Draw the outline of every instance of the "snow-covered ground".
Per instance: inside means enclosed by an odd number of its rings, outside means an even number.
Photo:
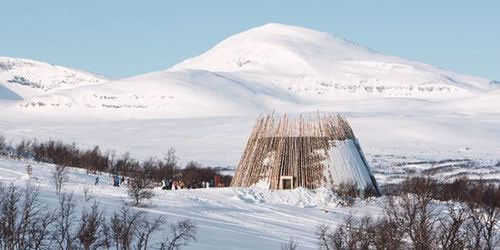
[[[379,213],[383,198],[373,199],[369,201],[358,201],[353,207],[344,207],[340,205],[338,197],[333,193],[325,189],[311,190],[302,189],[273,191],[256,187],[246,189],[242,188],[218,188],[169,191],[165,191],[158,188],[154,190],[155,196],[150,202],[149,207],[140,209],[148,212],[152,216],[166,216],[170,222],[186,219],[192,220],[198,226],[197,241],[185,249],[253,249],[257,247],[261,249],[277,249],[291,237],[297,239],[300,244],[300,249],[316,249],[315,227],[321,224],[327,224],[334,225],[342,221],[346,215],[352,214],[356,216],[375,215]],[[129,201],[125,187],[113,187],[111,178],[106,174],[100,176],[100,184],[94,186],[95,175],[87,175],[83,169],[70,169],[68,182],[62,189],[66,192],[73,192],[76,196],[80,207],[92,205],[92,201],[85,202],[83,188],[89,188],[91,197],[100,202],[107,214],[120,209],[123,203]],[[33,181],[40,189],[42,202],[55,208],[57,201],[54,187],[51,181],[51,171],[54,166],[49,164],[36,164],[16,160],[0,159],[1,182],[23,186],[29,180],[26,170],[26,164],[33,164]]]
[[[78,146],[89,148],[98,145],[104,150],[113,148],[118,155],[129,151],[134,158],[145,159],[151,156],[161,157],[171,146],[176,149],[183,163],[194,160],[204,165],[217,166],[236,166],[256,118],[251,116],[241,117],[220,117],[173,119],[127,120],[120,121],[79,119],[75,117],[64,119],[43,119],[36,116],[28,117],[9,117],[5,115],[0,120],[0,131],[10,140],[17,142],[22,138],[37,138],[42,141],[50,138],[63,140],[69,143],[75,142]],[[472,159],[481,161],[485,160],[500,161],[500,115],[453,115],[439,114],[419,115],[408,113],[399,115],[384,113],[353,113],[346,113],[363,150],[369,160],[386,156],[393,156],[413,158],[419,160]],[[388,162],[396,157],[385,157]]]

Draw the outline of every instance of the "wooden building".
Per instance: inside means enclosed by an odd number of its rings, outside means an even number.
[[[354,185],[360,192],[368,189],[375,190],[376,194],[380,194],[375,180],[370,170],[364,155],[354,134],[346,119],[339,114],[328,114],[291,117],[286,114],[278,117],[273,114],[264,115],[260,117],[252,131],[235,173],[231,186],[240,187],[249,187],[261,181],[271,189],[292,189],[296,187],[303,187],[311,189],[325,187],[333,189],[342,185]]]

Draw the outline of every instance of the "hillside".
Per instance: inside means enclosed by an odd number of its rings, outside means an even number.
[[[6,57],[0,57],[0,100],[15,100],[28,99],[34,96],[47,94],[57,90],[75,88],[75,87],[102,83],[107,80],[102,77],[88,73],[42,62],[32,60]]]
[[[342,221],[347,214],[354,213],[364,216],[367,210],[376,211],[381,206],[377,200],[367,203],[362,201],[351,207],[339,207],[339,198],[333,193],[325,189],[312,190],[300,189],[292,190],[272,191],[256,187],[251,189],[235,188],[217,188],[168,191],[155,188],[154,192],[155,196],[146,208],[140,208],[136,210],[148,212],[150,218],[165,216],[170,223],[185,219],[190,219],[194,222],[198,229],[195,242],[189,246],[181,249],[254,249],[256,240],[262,249],[277,249],[291,237],[300,241],[301,249],[316,249],[316,240],[314,234],[315,227],[326,222],[333,225]],[[98,201],[107,215],[119,210],[124,203],[129,201],[126,187],[113,187],[111,178],[107,174],[99,175],[100,181],[98,185],[94,185],[96,175],[87,175],[83,169],[70,169],[68,176],[68,181],[63,188],[64,192],[74,194],[77,205],[77,211],[90,207],[94,200]],[[40,198],[49,209],[57,209],[58,201],[51,178],[54,166],[49,164],[42,164],[4,159],[0,159],[0,169],[3,173],[0,180],[5,185],[12,183],[20,187],[24,187],[29,179],[25,169],[27,164],[31,164],[33,168],[33,177],[30,183],[40,188]],[[153,243],[166,235],[153,235]],[[87,189],[90,199],[86,202],[83,189]],[[334,212],[328,213],[323,212],[336,208]]]

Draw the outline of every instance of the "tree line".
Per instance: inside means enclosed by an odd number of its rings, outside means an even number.
[[[84,169],[89,173],[95,174],[100,172],[108,173],[131,177],[142,175],[154,183],[159,183],[165,179],[177,179],[182,181],[189,188],[199,188],[203,182],[213,181],[218,174],[223,181],[223,186],[229,186],[232,176],[228,175],[220,175],[218,168],[208,167],[203,167],[197,162],[189,162],[183,169],[179,165],[178,158],[175,153],[175,149],[169,149],[163,159],[150,158],[141,162],[130,157],[129,153],[118,156],[112,151],[108,150],[104,152],[97,146],[90,149],[81,149],[77,147],[75,143],[70,144],[57,140],[50,139],[44,142],[40,142],[35,139],[23,139],[18,144],[7,143],[5,137],[0,134],[0,155],[9,156],[19,159],[30,159],[39,162],[49,163],[59,165]]]

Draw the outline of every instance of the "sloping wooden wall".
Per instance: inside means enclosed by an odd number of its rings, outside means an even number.
[[[323,180],[324,160],[331,140],[355,139],[353,131],[345,119],[337,114],[327,114],[321,115],[290,117],[286,114],[280,117],[275,117],[273,113],[259,117],[252,131],[239,163],[231,185],[241,187],[247,187],[256,183],[260,180],[267,180],[271,189],[278,189],[280,176],[294,176],[294,187],[318,188]]]

